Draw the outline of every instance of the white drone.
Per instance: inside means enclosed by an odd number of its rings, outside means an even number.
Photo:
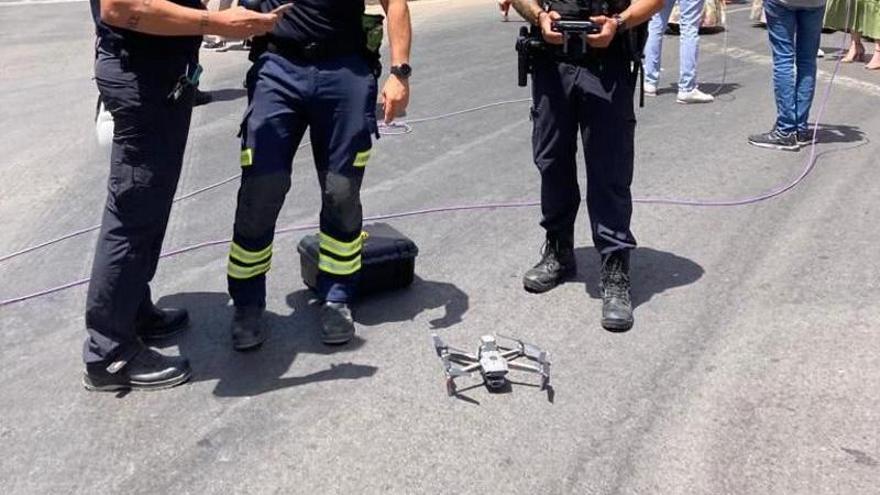
[[[453,348],[445,344],[438,335],[432,334],[436,354],[441,358],[446,376],[447,395],[452,396],[456,394],[455,378],[480,372],[488,389],[494,391],[502,389],[509,383],[507,376],[510,369],[541,374],[541,390],[552,392],[550,385],[550,363],[548,353],[535,346],[510,337],[488,335],[481,337],[479,349],[475,355]],[[497,345],[498,337],[516,344],[509,347]],[[519,357],[534,361],[534,365],[516,361]]]

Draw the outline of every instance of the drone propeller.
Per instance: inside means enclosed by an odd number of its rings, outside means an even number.
[[[519,345],[521,351],[525,357],[539,362],[543,362],[542,354],[545,355],[545,351],[544,351],[535,345],[528,343],[520,339],[498,334],[498,337],[515,342]]]
[[[542,378],[541,382],[541,386],[542,390],[548,389],[550,381],[550,369],[551,363],[549,359],[549,354],[545,351],[541,351],[539,356],[537,360],[540,366],[540,371]]]
[[[432,334],[432,338],[434,347],[438,357],[443,357],[443,355],[448,353],[448,347],[443,341],[437,334]]]

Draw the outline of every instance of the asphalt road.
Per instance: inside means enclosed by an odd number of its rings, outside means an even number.
[[[583,214],[577,231],[580,278],[540,297],[522,292],[520,276],[537,259],[542,237],[535,208],[449,213],[392,221],[419,243],[418,281],[408,290],[363,300],[357,308],[359,339],[343,349],[323,348],[317,337],[317,312],[300,280],[295,234],[279,236],[269,287],[273,337],[260,352],[242,355],[231,350],[224,247],[208,248],[162,261],[153,287],[163,303],[188,306],[194,320],[190,331],[165,349],[190,355],[195,371],[193,382],[170,391],[122,395],[86,393],[80,385],[84,289],[77,288],[0,309],[0,476],[3,493],[447,493],[473,492],[613,494],[868,494],[880,487],[880,255],[878,153],[880,75],[845,65],[820,124],[817,167],[798,187],[775,199],[748,206],[719,209],[636,204],[633,225],[641,246],[634,255],[635,329],[616,335],[600,329],[596,265]],[[108,154],[94,143],[91,32],[87,3],[0,6],[0,172],[0,256],[98,222],[105,191]],[[800,175],[810,150],[793,153],[756,149],[745,144],[747,134],[770,129],[774,116],[766,33],[750,26],[743,5],[731,5],[728,51],[722,34],[705,35],[699,75],[705,89],[719,92],[719,101],[704,106],[677,106],[670,88],[638,112],[636,197],[727,199],[760,195]],[[439,206],[536,199],[539,178],[530,160],[528,105],[516,103],[414,126],[412,135],[383,137],[371,158],[363,195],[367,215]],[[515,84],[513,37],[520,23],[500,23],[492,1],[426,1],[412,4],[415,27],[411,120],[529,95]],[[475,346],[480,335],[495,332],[514,334],[550,350],[554,363],[555,402],[529,385],[498,395],[477,386],[449,399],[428,336],[434,331],[460,346]],[[196,111],[179,192],[185,193],[236,174],[245,53],[204,53],[205,85],[219,100]],[[95,239],[92,233],[0,264],[0,300],[87,277]],[[232,183],[176,204],[165,244],[170,249],[230,236],[236,186]],[[316,220],[318,194],[310,154],[306,148],[296,157],[294,184],[278,225],[299,225]],[[667,39],[665,89],[675,80],[677,38]],[[822,39],[830,58],[819,62],[824,75],[831,73],[839,35]]]

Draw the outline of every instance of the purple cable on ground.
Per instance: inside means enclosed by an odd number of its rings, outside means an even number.
[[[812,138],[810,154],[801,173],[793,180],[766,193],[741,199],[719,200],[707,200],[649,197],[632,199],[634,203],[700,207],[723,207],[742,206],[762,202],[779,196],[798,186],[814,170],[816,163],[816,142],[819,126],[829,101],[834,80],[840,69],[841,59],[838,59],[824,92],[822,102],[818,110]],[[523,208],[540,206],[540,201],[517,201],[509,202],[455,205],[422,209],[365,217],[363,221],[374,221],[403,218],[438,213],[485,210]],[[0,301],[0,307],[6,306],[38,298],[72,288],[87,284],[91,279],[85,278],[33,293]],[[2,262],[82,234],[97,230],[101,226],[92,226],[1,257]],[[413,120],[409,123],[417,123],[443,119],[498,106],[529,101],[529,99],[503,101],[432,117]],[[204,242],[161,253],[160,258],[167,258],[210,247],[229,244],[229,239]],[[240,174],[175,198],[174,203],[183,200],[233,181],[238,178]],[[318,228],[319,224],[306,224],[279,229],[274,233],[281,234]],[[847,34],[843,35],[840,50],[846,46]],[[847,19],[849,16],[849,3],[847,3]],[[308,146],[305,142],[301,147]]]

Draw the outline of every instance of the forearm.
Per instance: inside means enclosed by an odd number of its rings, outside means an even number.
[[[663,8],[663,0],[634,0],[630,6],[620,15],[628,27],[634,27],[646,22],[657,12]]]
[[[190,35],[201,35],[211,32],[211,14],[204,10],[188,8],[175,4],[167,0],[101,0],[101,19],[109,25],[148,34],[169,36]]]
[[[545,11],[538,3],[536,0],[513,0],[512,5],[517,12],[527,21],[534,25],[538,25],[540,14]]]
[[[412,38],[412,33],[410,15],[407,2],[406,0],[382,0],[382,4],[387,16],[388,36],[390,45],[391,65],[399,65],[405,63],[409,63]]]

